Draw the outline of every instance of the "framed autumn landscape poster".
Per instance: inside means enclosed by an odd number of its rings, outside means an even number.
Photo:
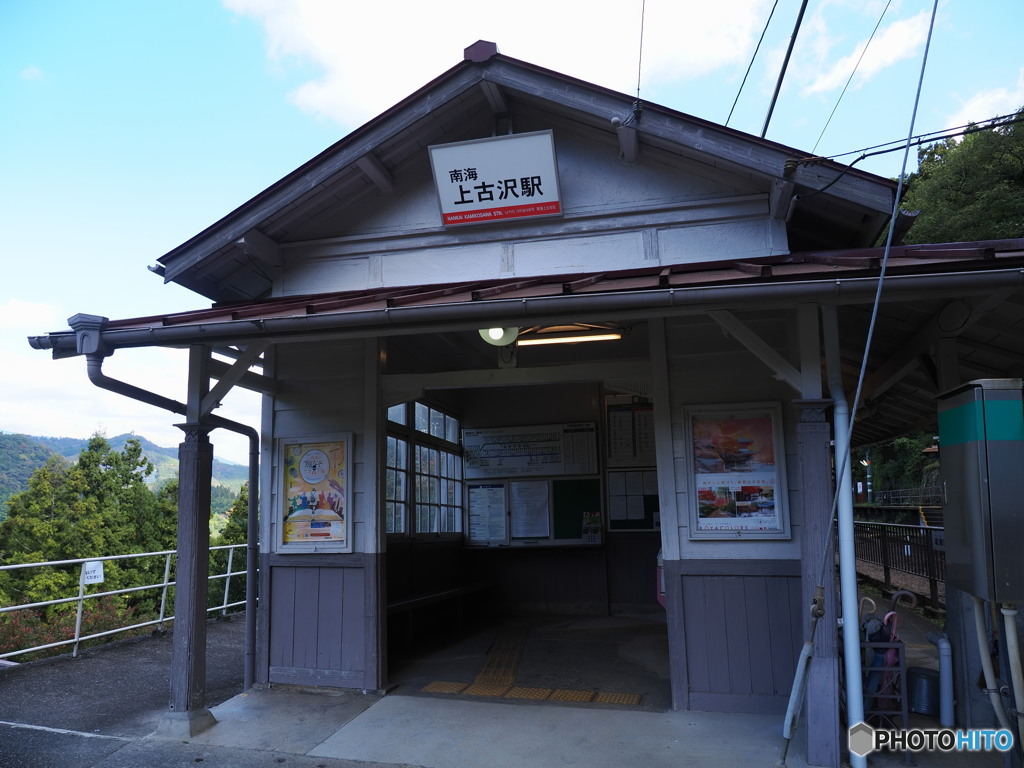
[[[684,416],[692,459],[691,470],[690,538],[767,538],[782,539],[791,537],[787,504],[781,412],[779,404],[751,404],[719,406],[701,406],[685,409]]]

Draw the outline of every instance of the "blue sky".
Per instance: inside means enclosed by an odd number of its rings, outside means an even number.
[[[99,429],[109,435],[131,430],[167,446],[180,440],[173,415],[97,390],[87,382],[82,360],[50,361],[49,354],[29,349],[25,336],[67,328],[67,318],[79,312],[122,318],[205,307],[208,300],[162,281],[145,267],[337,140],[461,60],[463,48],[480,38],[495,41],[502,53],[635,95],[640,72],[640,98],[721,123],[725,122],[773,3],[769,0],[720,0],[714,3],[628,0],[609,6],[571,0],[525,0],[512,4],[455,1],[350,3],[322,0],[178,0],[163,3],[114,0],[0,0],[0,220],[3,224],[0,291],[0,431],[85,437]],[[902,0],[879,0],[825,0],[810,2],[767,138],[830,156],[906,138],[932,2]],[[1024,5],[1018,0],[940,3],[915,132],[935,131],[1013,111],[1024,104],[1024,58],[1019,41]],[[729,126],[759,135],[780,64],[800,6],[799,0],[780,0]],[[184,359],[174,352],[122,350],[106,364],[110,374],[183,400]],[[230,395],[221,414],[257,425],[256,400],[242,393]],[[892,177],[900,171],[901,151],[860,163],[864,169]],[[244,443],[214,434],[222,458],[245,460]],[[837,100],[879,17],[883,21],[837,109]],[[646,15],[640,56],[641,10]]]

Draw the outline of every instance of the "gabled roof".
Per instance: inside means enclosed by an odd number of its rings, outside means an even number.
[[[370,194],[388,194],[402,185],[410,169],[425,164],[428,146],[506,133],[548,128],[585,135],[606,143],[628,161],[655,151],[662,159],[736,174],[769,197],[773,217],[787,222],[791,250],[865,247],[872,243],[891,213],[895,191],[894,182],[648,102],[635,118],[633,97],[499,54],[495,45],[481,41],[466,50],[466,59],[352,133],[217,222],[159,259],[165,280],[176,282],[218,302],[266,297],[272,290],[271,268],[282,264],[281,245],[304,241],[303,227],[330,209],[344,210],[348,202]]]

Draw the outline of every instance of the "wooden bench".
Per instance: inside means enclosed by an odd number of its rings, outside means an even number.
[[[409,615],[408,627],[409,637],[413,636],[413,614],[415,610],[433,605],[453,601],[456,608],[456,625],[460,632],[464,628],[465,608],[465,599],[469,596],[484,592],[492,586],[486,582],[477,582],[402,599],[388,604],[387,613],[389,617],[405,613]]]

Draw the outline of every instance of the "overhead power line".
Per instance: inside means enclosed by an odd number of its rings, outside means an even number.
[[[772,8],[746,71],[724,126],[728,126],[746,82],[764,39],[766,33],[778,4],[778,0],[776,0]]]
[[[944,139],[967,135],[981,131],[990,130],[1013,124],[1024,122],[1024,115],[1020,111],[993,117],[978,123],[970,123],[952,128],[921,134],[911,137],[909,146],[919,146],[923,144],[934,143]],[[856,150],[820,157],[823,160],[835,160],[839,158],[857,154],[861,154],[850,166],[866,158],[902,149],[907,145],[907,139],[899,139]]]
[[[829,116],[825,123],[817,140],[812,148],[812,153],[816,150],[850,85],[861,63],[891,4],[891,0],[888,0],[872,32],[864,46]]]

